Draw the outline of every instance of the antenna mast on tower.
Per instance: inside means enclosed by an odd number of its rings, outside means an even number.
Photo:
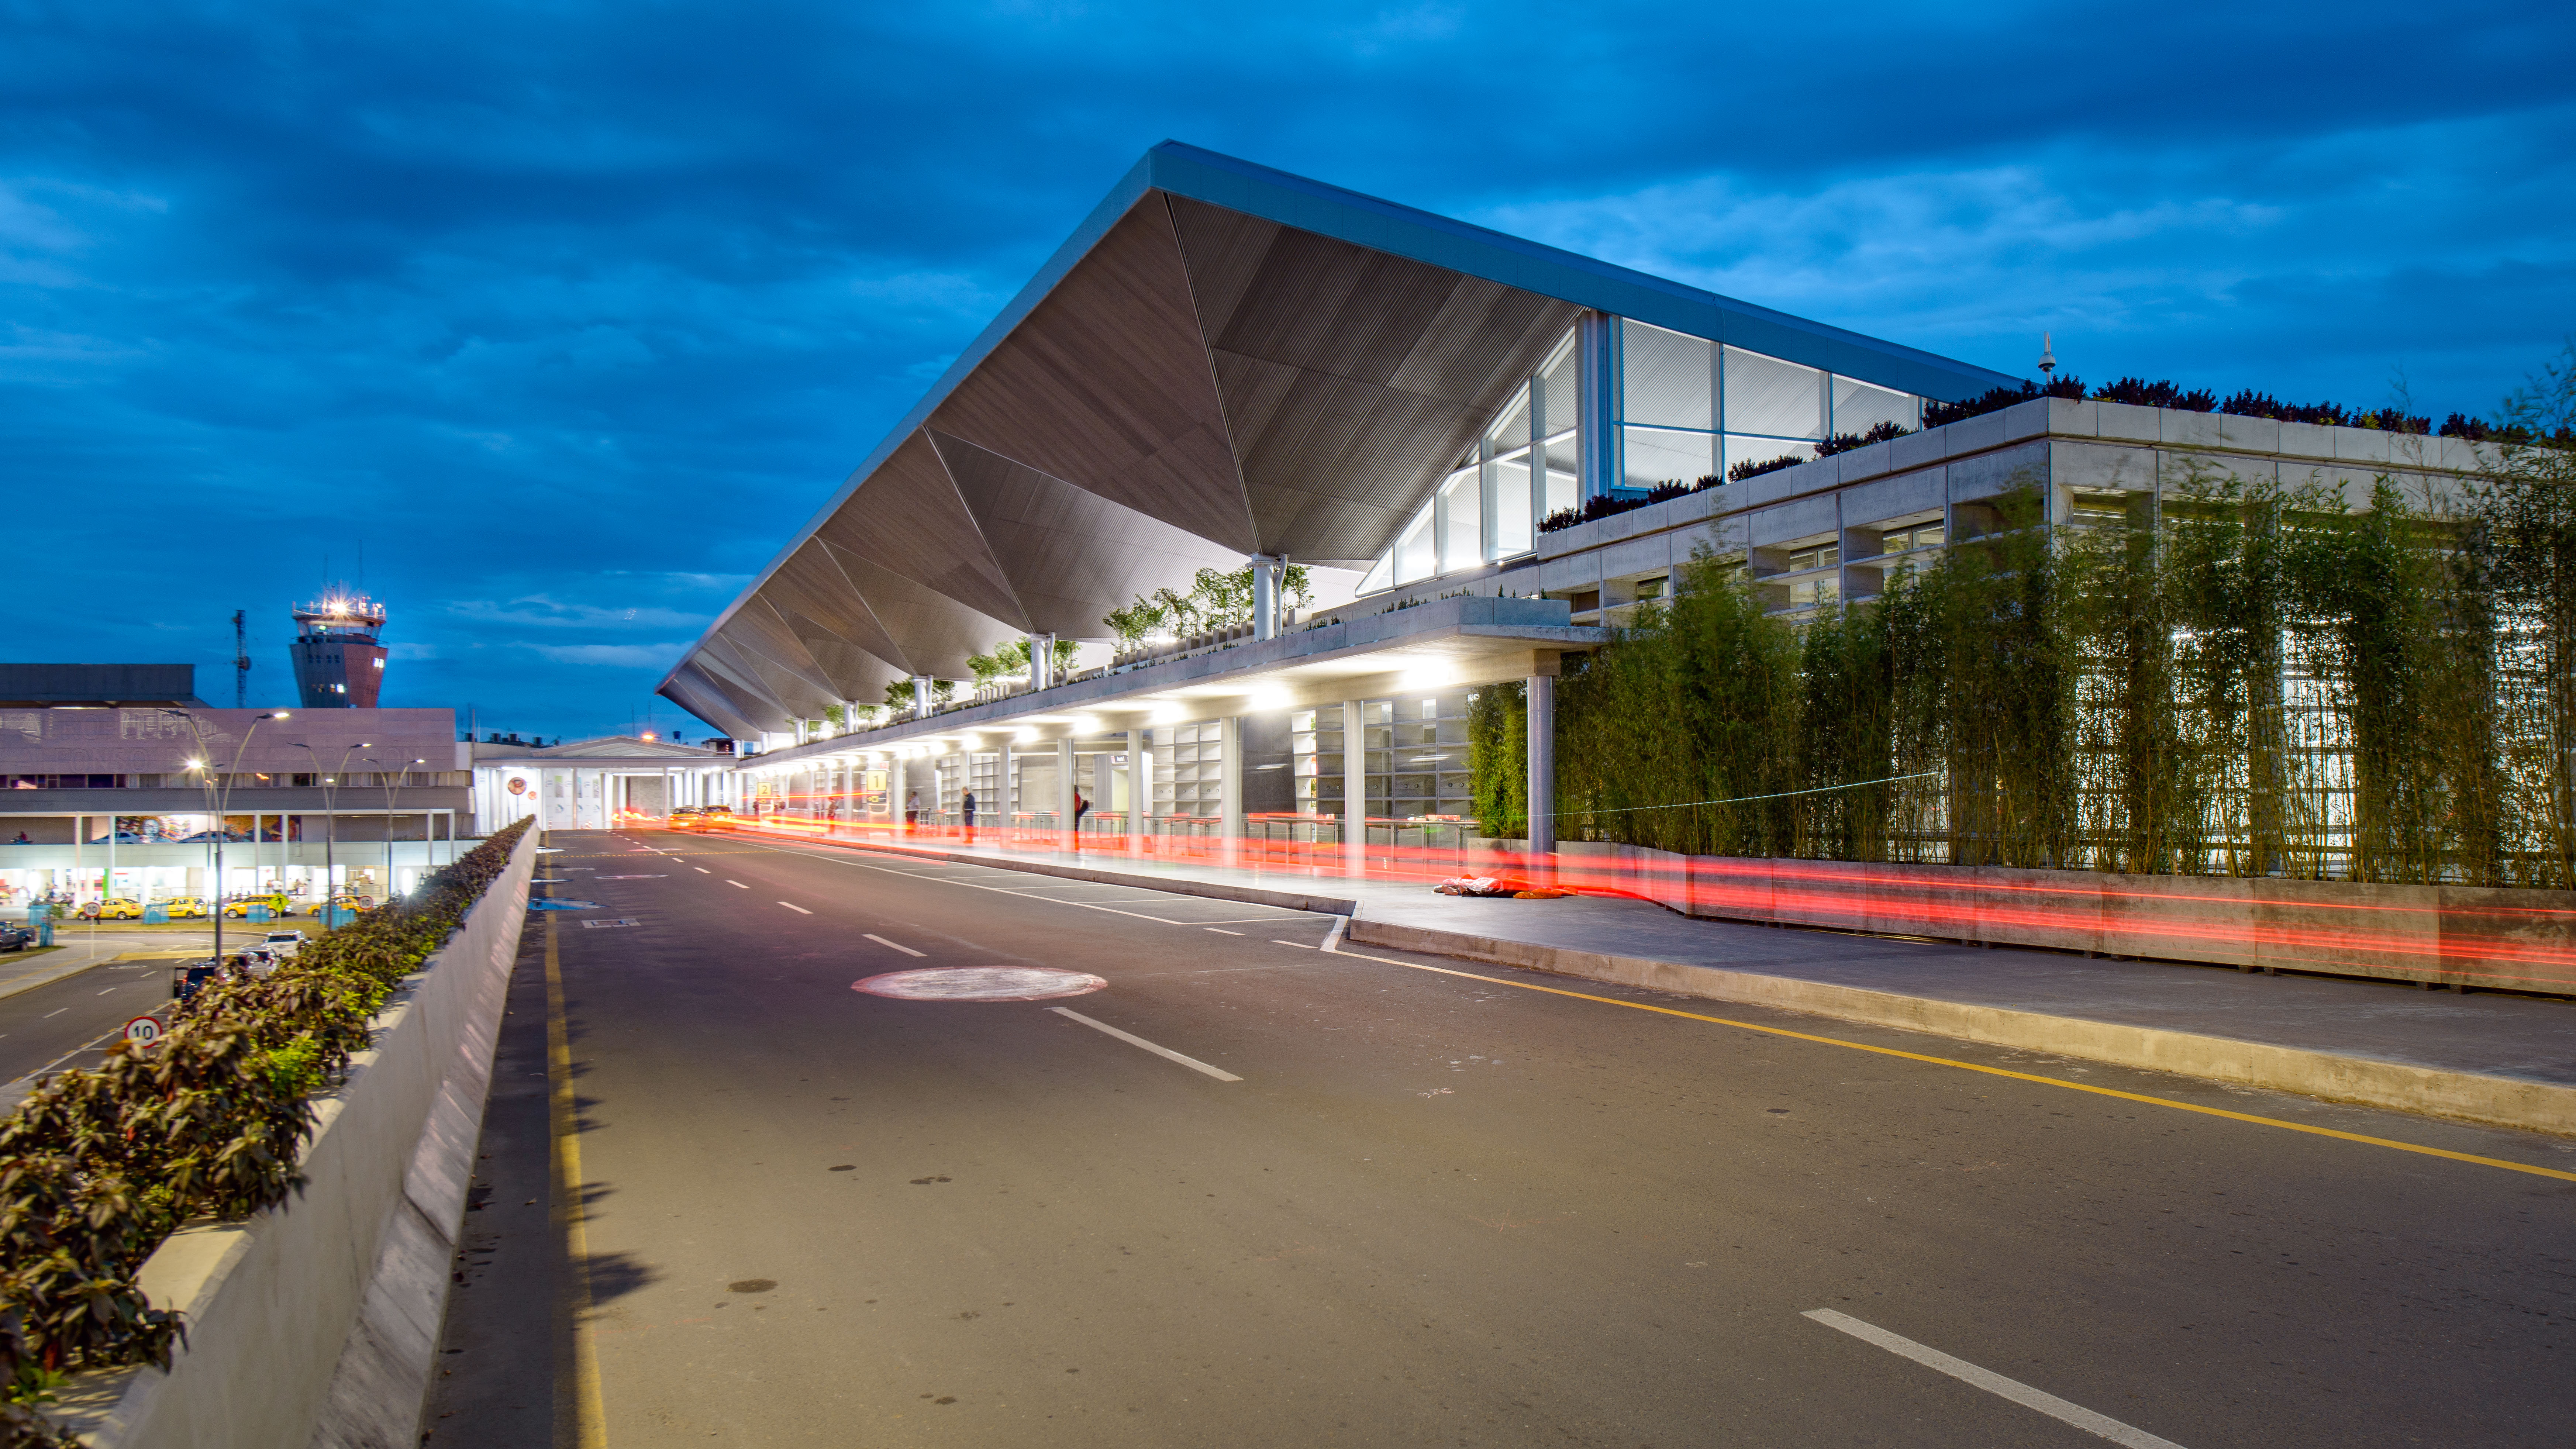
[[[232,618],[236,633],[236,657],[233,663],[236,673],[236,708],[246,708],[247,675],[252,666],[252,661],[247,652],[245,617],[244,611],[237,610]]]

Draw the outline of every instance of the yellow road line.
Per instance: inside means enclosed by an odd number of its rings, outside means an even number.
[[[2567,1181],[2576,1181],[2576,1173],[2262,1116],[1946,1058],[1543,985],[1373,956],[1342,948],[1336,954],[1422,971],[1726,1026],[1800,1041],[1834,1046],[2264,1126]]]
[[[592,1308],[581,1192],[583,1181],[577,1132],[577,1114],[555,924],[552,912],[545,913],[544,967],[547,990],[552,1182],[554,1214],[564,1236],[571,1279],[569,1322],[557,1340],[557,1383],[571,1382],[570,1425],[564,1423],[563,1400],[558,1399],[556,1441],[567,1449],[605,1449],[604,1408],[595,1348],[588,1326]]]

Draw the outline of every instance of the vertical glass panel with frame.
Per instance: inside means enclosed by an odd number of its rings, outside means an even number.
[[[1550,438],[1559,440],[1569,466],[1574,456],[1571,445],[1572,437],[1583,421],[1580,416],[1578,351],[1570,334],[1552,357],[1542,375],[1544,425]]]
[[[1399,585],[1431,577],[1437,568],[1433,520],[1433,504],[1427,500],[1407,526],[1394,551],[1394,583]]]
[[[1515,395],[1486,434],[1494,452],[1503,453],[1517,449],[1530,441],[1530,400],[1528,387],[1524,386]]]
[[[1709,431],[1715,427],[1711,395],[1711,342],[1626,319],[1622,319],[1622,420],[1627,424]]]
[[[1921,398],[1838,375],[1833,378],[1833,412],[1830,424],[1832,433],[1860,435],[1881,424],[1892,422],[1911,431],[1921,426]]]
[[[1471,467],[1452,474],[1439,488],[1443,507],[1439,511],[1438,569],[1443,573],[1474,567],[1482,561],[1481,513],[1482,493],[1479,469]]]
[[[1821,435],[1823,404],[1822,375],[1818,370],[1729,346],[1724,353],[1724,429],[1729,432],[1812,439]]]
[[[1392,587],[1393,581],[1394,552],[1391,548],[1387,553],[1383,554],[1366,574],[1355,592],[1358,595],[1366,595]]]
[[[1761,438],[1730,435],[1724,439],[1723,465],[1728,475],[1739,462],[1766,462],[1785,456],[1806,460],[1815,457],[1813,444],[1770,438]]]
[[[1568,432],[1545,449],[1546,473],[1546,495],[1542,515],[1580,507],[1579,463],[1576,436]]]
[[[1626,428],[1625,486],[1642,490],[1670,480],[1690,484],[1715,471],[1713,449],[1715,438],[1712,434],[1633,427]]]
[[[1520,459],[1500,461],[1492,465],[1496,471],[1496,513],[1493,531],[1497,558],[1506,558],[1527,552],[1532,548],[1530,494],[1530,473],[1526,455]]]

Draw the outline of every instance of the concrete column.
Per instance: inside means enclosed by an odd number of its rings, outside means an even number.
[[[914,688],[914,709],[916,718],[927,719],[933,714],[932,679],[926,675],[917,674],[911,677]]]
[[[1132,728],[1122,734],[1127,756],[1127,807],[1125,812],[1126,832],[1131,848],[1142,838],[1145,814],[1150,807],[1151,787],[1150,760],[1145,748],[1147,736],[1143,730]]]
[[[1075,832],[1076,759],[1073,739],[1069,735],[1056,742],[1057,766],[1057,808],[1058,829],[1070,836]]]
[[[1347,868],[1354,877],[1362,873],[1365,861],[1366,831],[1366,748],[1365,701],[1353,700],[1343,702],[1343,839]]]
[[[1618,415],[1619,371],[1616,318],[1600,311],[1586,311],[1577,320],[1578,473],[1582,500],[1605,496],[1622,481],[1620,436],[1612,421]]]
[[[1533,869],[1547,864],[1542,858],[1552,854],[1556,848],[1554,780],[1555,706],[1554,696],[1555,668],[1553,659],[1545,664],[1545,672],[1535,673],[1527,680],[1527,765],[1528,835]]]
[[[1244,792],[1241,717],[1229,715],[1222,719],[1220,732],[1221,766],[1221,832],[1230,863],[1235,850],[1245,831]]]
[[[1000,823],[1006,828],[1012,824],[1012,817],[1017,811],[1017,788],[1015,756],[1010,737],[1006,735],[1001,742],[999,754],[999,779],[996,789],[995,807],[1000,817]]]
[[[962,810],[963,797],[972,787],[972,772],[971,749],[962,745],[949,756],[954,762],[958,793],[958,804]]]
[[[1153,734],[1149,728],[1132,732],[1131,739],[1135,747],[1131,755],[1131,790],[1136,803],[1131,830],[1140,836],[1146,833],[1146,824],[1154,807],[1155,776]]]
[[[1276,638],[1282,631],[1282,586],[1286,559],[1280,555],[1255,555],[1251,561],[1255,639]]]
[[[1055,681],[1053,677],[1054,654],[1053,647],[1055,636],[1049,633],[1031,633],[1025,636],[1030,658],[1031,678],[1031,690],[1041,690],[1051,687]]]
[[[899,828],[903,825],[908,794],[908,761],[898,751],[889,760],[889,803],[892,822]]]

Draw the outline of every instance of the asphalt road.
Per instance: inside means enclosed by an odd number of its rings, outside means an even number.
[[[433,1443],[502,1446],[1216,1444],[2183,1446],[2564,1445],[2576,1436],[2576,1181],[2299,1130],[2323,1129],[2571,1173],[2576,1144],[1433,958],[1322,953],[1327,917],[822,848],[641,833],[554,836],[547,869],[600,910],[534,917],[511,998],[430,1422]],[[1053,1001],[906,1001],[852,990],[881,972],[1030,965],[1098,974],[1106,989]],[[575,1194],[549,1185],[547,919],[560,981],[584,1274],[565,1252]]]
[[[114,964],[113,957],[128,952],[179,950],[188,946],[191,938],[58,923],[56,940],[65,948],[27,959],[30,968],[56,968],[79,965],[84,959],[101,963],[62,978],[0,998],[0,1103],[23,1096],[34,1075],[77,1062],[87,1049],[105,1043],[128,1020],[167,1002],[170,961]]]

